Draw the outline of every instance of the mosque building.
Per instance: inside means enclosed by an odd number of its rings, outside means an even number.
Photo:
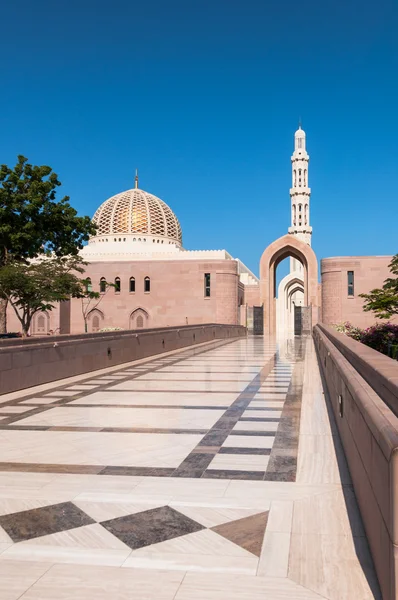
[[[291,222],[287,234],[271,243],[265,250],[260,261],[260,277],[225,250],[188,250],[183,247],[182,230],[177,216],[163,200],[139,188],[138,174],[135,179],[135,187],[111,197],[100,205],[93,218],[98,230],[81,252],[81,256],[87,264],[85,275],[89,280],[90,289],[100,292],[100,302],[75,299],[62,303],[47,313],[37,313],[32,320],[31,334],[70,333],[97,332],[106,328],[136,329],[216,323],[248,325],[249,332],[253,327],[253,315],[257,315],[258,333],[298,333],[297,323],[306,320],[308,330],[319,320],[329,324],[350,321],[359,326],[367,326],[375,321],[374,315],[362,311],[363,300],[357,295],[380,286],[389,275],[390,256],[326,258],[321,261],[322,285],[318,283],[318,263],[311,246],[312,232],[310,217],[309,157],[306,146],[306,134],[300,125],[294,136],[294,150],[292,155]],[[276,286],[276,270],[279,262],[290,257],[290,272]],[[9,331],[17,331],[19,327],[15,314],[8,311]]]

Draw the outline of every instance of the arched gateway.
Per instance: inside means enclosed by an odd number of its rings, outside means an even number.
[[[287,234],[276,240],[267,247],[262,256],[260,262],[260,294],[264,312],[264,333],[272,335],[276,334],[276,270],[279,263],[287,257],[292,257],[299,261],[303,266],[304,294],[304,306],[311,307],[312,326],[318,321],[319,306],[318,291],[318,271],[316,255],[310,246],[293,235]]]

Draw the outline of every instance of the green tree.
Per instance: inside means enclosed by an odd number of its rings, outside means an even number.
[[[78,257],[44,257],[35,259],[28,264],[20,261],[9,262],[0,269],[0,293],[9,302],[21,324],[23,336],[27,335],[34,315],[38,312],[51,311],[56,303],[67,300],[71,297],[82,298],[99,295],[87,289],[87,279],[80,279],[77,275],[83,273],[85,263]]]
[[[81,302],[82,314],[84,322],[85,332],[86,334],[88,331],[88,318],[90,313],[97,308],[101,301],[108,291],[110,287],[115,288],[115,284],[103,281],[104,288],[105,286],[105,291],[101,293],[92,291],[92,283],[90,278],[87,278],[81,281],[84,286],[85,295],[81,297]]]
[[[57,257],[68,256],[76,256],[89,236],[95,234],[96,228],[88,216],[80,217],[77,212],[69,203],[69,197],[65,196],[58,201],[56,197],[56,190],[61,185],[58,177],[49,166],[35,166],[28,163],[28,159],[20,155],[13,170],[6,165],[0,165],[0,269],[9,263],[17,261],[25,262],[50,251]],[[0,299],[0,333],[6,333],[6,314],[7,300],[3,295]]]
[[[371,311],[375,313],[377,317],[384,319],[388,319],[398,314],[398,253],[393,257],[389,267],[392,274],[397,276],[386,279],[381,289],[373,289],[367,294],[360,294],[360,297],[364,298],[365,302],[363,307],[365,311]]]

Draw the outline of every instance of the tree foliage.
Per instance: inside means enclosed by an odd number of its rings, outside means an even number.
[[[24,260],[33,258],[46,252],[52,252],[57,256],[76,255],[90,235],[95,234],[95,227],[88,216],[80,217],[77,212],[69,203],[69,196],[64,196],[61,200],[56,200],[56,190],[61,185],[56,174],[49,166],[34,166],[28,163],[28,159],[20,155],[16,166],[12,169],[5,165],[0,165],[0,266],[10,260]]]
[[[47,252],[52,252],[56,257],[69,256],[76,256],[89,236],[95,234],[96,229],[89,217],[79,217],[77,212],[69,203],[69,197],[65,196],[59,201],[56,197],[57,188],[61,185],[58,177],[49,166],[35,166],[30,164],[25,156],[19,155],[15,167],[10,169],[7,165],[0,165],[0,269],[11,261],[27,261]],[[6,333],[6,317],[7,299],[0,295],[0,333]]]
[[[371,311],[375,313],[377,317],[384,319],[388,319],[398,314],[398,253],[393,258],[389,266],[392,274],[397,276],[395,278],[391,277],[386,279],[381,289],[373,289],[367,294],[360,294],[360,297],[364,298],[365,302],[363,307],[365,311]]]
[[[23,336],[27,335],[34,315],[38,312],[51,311],[54,307],[55,303],[67,300],[71,297],[79,298],[99,296],[96,292],[90,291],[87,287],[87,280],[79,278],[79,274],[83,273],[85,263],[78,257],[43,257],[32,261],[28,264],[20,261],[9,262],[0,269],[0,294],[7,299],[14,310],[22,326]]]

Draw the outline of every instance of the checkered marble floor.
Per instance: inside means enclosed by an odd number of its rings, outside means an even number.
[[[277,342],[263,338],[251,338],[191,348],[2,396],[0,402],[0,598],[73,598],[113,598],[199,600],[246,598],[365,599],[379,597],[374,572],[350,480],[333,423],[329,418],[311,339],[297,338]]]

